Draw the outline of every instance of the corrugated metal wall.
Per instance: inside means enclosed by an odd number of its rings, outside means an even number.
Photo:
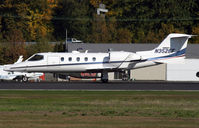
[[[154,66],[141,68],[132,70],[131,71],[130,75],[131,79],[140,80],[161,80],[165,81],[166,79],[166,64],[159,64],[161,65],[156,65]]]
[[[199,59],[185,59],[185,63],[183,64],[168,64],[167,67],[167,80],[170,81],[199,81],[199,77],[196,76],[196,75],[199,71]]]

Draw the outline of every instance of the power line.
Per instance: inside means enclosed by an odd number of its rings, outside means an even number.
[[[110,21],[126,22],[148,22],[163,21],[198,21],[199,19],[198,17],[190,17],[188,18],[152,18],[146,19],[130,18],[118,18],[114,19],[108,18],[105,20]],[[92,21],[95,20],[91,17],[75,17],[77,18],[71,17],[52,17],[51,21],[52,20],[69,21]],[[7,18],[16,18],[27,19],[27,20],[31,19],[29,16],[23,16],[25,17],[14,15],[0,15],[0,17]],[[32,19],[46,19],[47,20],[45,17],[32,17]]]

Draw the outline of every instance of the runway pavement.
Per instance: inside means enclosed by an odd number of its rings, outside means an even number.
[[[169,82],[155,81],[151,81],[145,82],[147,81],[137,82],[123,82],[115,81],[107,83],[95,82],[84,82],[80,81],[82,82],[49,82],[31,83],[32,82],[27,83],[7,82],[0,82],[0,90],[45,90],[97,90],[95,91],[102,90],[194,90],[198,91],[199,89],[199,83],[197,82]]]

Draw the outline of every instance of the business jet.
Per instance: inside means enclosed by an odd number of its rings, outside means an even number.
[[[151,66],[163,63],[172,63],[179,62],[185,58],[185,54],[188,41],[193,35],[183,34],[178,34],[174,33],[168,35],[161,43],[158,47],[152,50],[148,51],[140,51],[133,53],[134,52],[116,51],[109,51],[106,53],[88,53],[88,51],[81,53],[77,51],[74,51],[70,53],[37,53],[32,56],[23,62],[4,67],[4,70],[8,71],[23,72],[45,72],[55,73],[78,72],[92,72],[96,73],[99,72],[102,74],[101,77],[102,82],[108,82],[108,72],[118,71],[123,70],[129,69],[140,68],[148,66]]]
[[[45,74],[42,73],[37,73],[39,72],[32,73],[22,72],[6,71],[3,70],[4,66],[10,66],[8,65],[0,65],[0,80],[3,81],[11,81],[11,80],[23,82],[27,82],[29,80],[34,80],[41,81],[39,80],[43,78],[39,78]],[[20,56],[18,60],[13,64],[21,63],[23,60],[23,56]],[[11,63],[10,65],[12,65]]]

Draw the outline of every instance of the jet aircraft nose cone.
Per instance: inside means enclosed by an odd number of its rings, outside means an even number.
[[[4,71],[11,71],[11,66],[9,65],[5,65],[3,68]]]
[[[26,66],[25,68],[24,64],[12,64],[8,65],[4,65],[3,69],[4,71],[15,72],[22,72],[26,71]]]

